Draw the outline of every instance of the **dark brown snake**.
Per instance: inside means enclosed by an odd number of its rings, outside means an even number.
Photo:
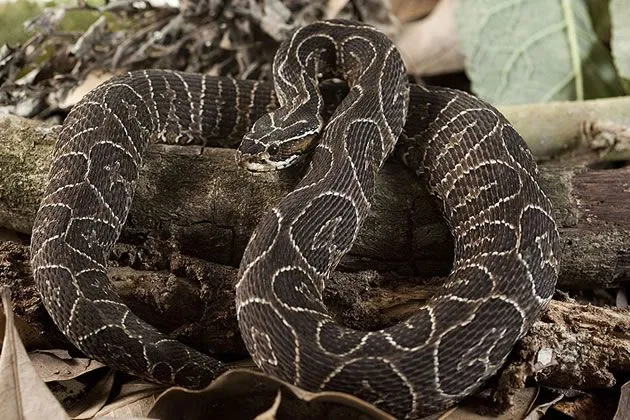
[[[133,315],[117,296],[106,274],[106,261],[126,219],[145,150],[150,142],[233,146],[245,135],[238,154],[242,165],[256,172],[289,166],[307,153],[312,157],[307,172],[295,190],[265,216],[254,233],[243,258],[236,288],[238,321],[245,343],[258,366],[268,373],[310,390],[337,390],[354,394],[399,417],[415,418],[450,405],[479,388],[498,368],[551,298],[558,274],[559,239],[549,202],[536,180],[537,168],[523,140],[497,110],[473,96],[454,90],[407,85],[401,58],[389,39],[369,26],[345,21],[317,22],[299,30],[281,45],[274,62],[275,94],[271,84],[158,70],[134,72],[112,79],[89,93],[69,114],[60,134],[46,190],[32,232],[32,264],[35,280],[49,314],[71,342],[89,356],[153,381],[196,388],[206,385],[226,368],[221,362],[170,339]],[[362,332],[343,327],[329,315],[321,297],[328,276],[351,246],[370,207],[375,176],[402,133],[407,147],[401,153],[412,170],[425,173],[429,191],[436,197],[456,243],[453,269],[443,289],[406,321],[378,331]],[[325,125],[316,76],[343,78],[350,91]]]

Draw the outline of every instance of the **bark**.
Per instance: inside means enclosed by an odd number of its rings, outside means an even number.
[[[286,194],[298,180],[301,168],[274,173],[251,174],[234,164],[234,151],[221,149],[201,149],[195,146],[179,147],[155,145],[148,152],[122,242],[133,242],[148,235],[170,239],[182,253],[224,265],[237,266],[252,231],[263,213]],[[627,186],[630,167],[614,167],[606,169],[588,169],[585,159],[541,165],[541,185],[552,200],[563,243],[563,252],[559,286],[566,289],[584,289],[616,287],[630,280],[630,192]],[[452,258],[452,242],[449,233],[423,183],[415,178],[401,165],[392,162],[386,165],[377,181],[375,203],[354,247],[341,263],[341,270],[371,269],[425,277],[442,276],[448,273]],[[5,140],[0,145],[0,226],[28,234],[43,190],[55,131],[43,131],[33,122],[12,117],[0,118],[0,136]]]

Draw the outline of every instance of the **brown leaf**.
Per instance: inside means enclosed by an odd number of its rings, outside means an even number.
[[[530,412],[523,420],[535,420],[542,419],[546,412],[551,407],[556,403],[564,398],[564,395],[561,394],[552,400],[545,403],[540,404],[534,407]]]
[[[106,367],[102,363],[88,358],[72,358],[66,350],[39,350],[28,353],[34,367],[44,382],[61,381],[72,379],[94,370]]]
[[[394,15],[398,18],[401,23],[409,22],[423,17],[429,14],[436,6],[439,0],[391,0],[391,8]]]
[[[282,395],[281,391],[278,391],[275,399],[272,405],[269,409],[262,413],[256,416],[255,420],[275,420],[280,403],[282,399]]]
[[[95,384],[90,389],[69,411],[70,416],[74,419],[86,419],[93,418],[105,405],[111,394],[115,372],[111,370]]]
[[[245,369],[234,369],[220,376],[204,390],[192,391],[181,388],[172,388],[164,392],[158,399],[148,414],[149,417],[159,418],[163,420],[184,418],[189,419],[206,419],[211,406],[213,418],[253,418],[262,413],[268,413],[278,397],[278,392],[283,393],[276,411],[278,418],[299,418],[307,414],[311,418],[355,418],[360,415],[370,419],[393,419],[388,414],[353,396],[337,392],[328,392],[312,393],[259,372]]]
[[[83,96],[113,76],[111,73],[100,71],[95,71],[88,74],[83,81],[69,91],[64,93],[64,97],[57,100],[58,101],[57,106],[62,109],[69,109],[81,100]]]
[[[150,383],[139,380],[123,384],[120,391],[113,401],[104,406],[96,415],[97,417],[104,416],[121,418],[138,417],[145,417],[155,402],[157,398],[164,390],[164,386]]]
[[[628,300],[629,300],[627,295],[626,288],[621,288],[617,290],[616,299],[616,304],[615,306],[619,308],[628,308],[629,304],[628,305]]]
[[[266,0],[264,3],[264,7],[257,7],[255,2],[251,2],[251,12],[259,19],[261,29],[275,40],[280,41],[287,37],[293,27],[287,23],[291,17],[291,11],[284,5],[282,1],[276,0]]]
[[[29,322],[23,318],[14,316],[13,321],[14,326],[20,338],[22,345],[26,348],[34,348],[43,347],[49,345],[48,341],[43,337],[41,332],[34,324]],[[5,324],[5,317],[4,313],[0,312],[0,325]],[[0,340],[4,340],[4,331],[0,329]]]
[[[621,388],[620,397],[616,412],[613,420],[630,420],[630,382],[626,382]]]
[[[45,412],[47,419],[68,419],[68,416],[60,404],[52,395],[34,368],[20,340],[15,328],[8,288],[3,288],[0,292],[2,296],[2,301],[6,320],[4,341],[0,358],[0,411],[4,420],[17,420],[40,419]]]
[[[347,4],[348,4],[349,0],[329,0],[325,12],[325,18],[330,19],[335,18]]]

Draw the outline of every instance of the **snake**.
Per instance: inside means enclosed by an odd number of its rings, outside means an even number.
[[[138,70],[116,76],[88,93],[69,113],[58,136],[45,191],[32,229],[31,258],[34,280],[48,314],[72,344],[88,356],[151,381],[200,389],[229,368],[224,363],[166,336],[133,314],[117,295],[107,275],[107,260],[127,218],[144,153],[150,143],[235,147],[238,164],[250,172],[277,170],[303,161],[304,175],[295,188],[263,216],[244,251],[235,288],[237,321],[243,340],[256,365],[266,373],[311,391],[333,390],[353,394],[400,418],[416,418],[449,407],[480,388],[502,366],[514,345],[540,315],[554,293],[561,247],[550,202],[539,184],[536,163],[522,138],[499,111],[481,99],[459,90],[410,84],[400,55],[391,40],[371,26],[349,20],[319,21],[294,31],[280,46],[273,61],[273,81],[240,80],[167,70]],[[340,324],[329,314],[322,297],[328,277],[353,243],[369,210],[379,169],[390,155],[397,156],[426,183],[453,235],[455,251],[452,270],[441,289],[405,321],[374,331],[359,331]],[[330,115],[326,115],[320,80],[343,79],[348,92]]]

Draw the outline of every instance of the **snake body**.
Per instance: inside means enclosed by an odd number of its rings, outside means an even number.
[[[245,135],[239,155],[242,165],[256,171],[287,166],[311,150],[312,159],[299,186],[263,218],[246,249],[236,287],[238,324],[248,349],[262,370],[310,390],[338,390],[355,394],[399,417],[415,418],[452,404],[477,389],[497,369],[552,296],[557,276],[559,241],[549,202],[536,180],[536,165],[522,139],[498,111],[477,98],[455,90],[407,85],[401,58],[387,37],[368,26],[345,21],[326,21],[299,29],[281,45],[274,62],[275,91],[271,84],[157,70],[134,72],[112,79],[89,93],[69,114],[60,133],[45,193],[35,221],[32,238],[32,265],[35,279],[48,312],[70,341],[89,356],[154,381],[196,388],[206,385],[226,368],[221,362],[169,339],[132,314],[116,295],[106,275],[106,261],[127,217],[143,154],[149,142],[232,146]],[[413,171],[426,173],[429,190],[437,199],[456,242],[453,269],[443,289],[405,322],[378,331],[364,332],[341,327],[328,313],[321,299],[327,277],[351,246],[369,209],[376,174],[402,134],[406,144],[401,154]],[[350,92],[324,125],[323,104],[317,88],[317,76],[344,77]]]

